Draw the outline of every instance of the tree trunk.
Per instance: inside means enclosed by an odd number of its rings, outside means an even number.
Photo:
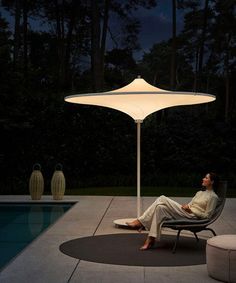
[[[170,86],[171,90],[175,90],[176,84],[176,48],[176,0],[172,0],[172,36],[171,59],[171,64],[170,81]]]
[[[229,70],[229,47],[227,46],[225,57],[224,63],[225,67],[225,112],[224,119],[226,123],[228,122],[229,118],[229,92],[230,87]]]
[[[23,43],[24,49],[23,53],[24,63],[24,79],[26,87],[28,84],[28,0],[24,0],[23,5]]]
[[[70,19],[68,27],[68,32],[66,38],[66,42],[65,59],[64,64],[65,68],[64,81],[64,85],[71,85],[71,81],[70,64],[71,53],[72,37],[73,31],[75,24],[75,19],[77,14],[78,6],[76,5],[77,1],[78,0],[73,0],[71,7]]]
[[[101,90],[101,73],[100,75],[101,67],[101,56],[100,39],[101,31],[100,24],[100,20],[99,9],[97,1],[91,0],[91,61],[92,81],[92,87],[94,92]]]
[[[104,60],[106,44],[106,40],[108,27],[109,13],[110,4],[110,0],[105,0],[104,14],[103,21],[102,37],[101,40],[101,63],[100,61],[101,67],[101,88],[103,91],[104,83]]]
[[[198,86],[198,75],[197,77],[198,71],[198,65],[199,51],[197,47],[196,51],[195,64],[194,80],[193,87],[193,91],[195,91],[196,93]]]
[[[58,90],[59,90],[61,83],[61,54],[61,36],[62,38],[61,24],[60,9],[59,5],[58,0],[54,0],[55,7],[56,13],[56,27],[57,45],[57,66],[56,70],[57,78],[57,86]]]
[[[65,36],[64,19],[64,12],[65,2],[66,1],[62,0],[62,5],[60,11],[60,18],[61,30],[60,47],[60,81],[62,86],[64,86],[65,70]]]
[[[199,57],[198,75],[198,85],[200,92],[202,89],[202,71],[204,56],[204,47],[206,36],[206,32],[208,16],[208,8],[209,0],[205,0],[204,13],[203,23],[202,30],[201,38],[200,42]]]
[[[20,0],[16,0],[15,3],[15,19],[14,36],[14,50],[13,57],[14,65],[17,66],[19,54],[20,42],[20,25],[21,9]]]

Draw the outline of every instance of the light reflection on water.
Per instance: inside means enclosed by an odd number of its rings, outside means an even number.
[[[54,206],[51,211],[51,215],[50,218],[51,216],[51,220],[52,224],[54,222],[64,214],[64,209],[62,207],[58,206]]]
[[[66,212],[73,204],[69,203],[51,204],[12,204],[0,203],[0,269],[5,265],[23,249],[47,228]]]
[[[40,234],[43,229],[44,221],[44,217],[42,207],[38,206],[32,206],[30,209],[28,216],[28,222],[29,230],[32,236],[32,237],[36,237]]]

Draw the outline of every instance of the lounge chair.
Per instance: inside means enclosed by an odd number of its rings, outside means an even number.
[[[202,231],[204,230],[208,230],[212,232],[215,237],[216,235],[215,231],[211,228],[207,227],[211,224],[217,220],[221,213],[224,207],[226,198],[227,185],[227,181],[221,181],[218,189],[217,194],[219,198],[219,200],[214,213],[209,219],[204,219],[188,220],[190,219],[182,220],[168,220],[163,223],[162,227],[178,230],[177,236],[172,250],[172,254],[176,252],[177,245],[179,240],[180,234],[182,230],[186,230],[191,231],[194,235],[197,241],[199,241],[199,239],[197,235],[197,233]]]

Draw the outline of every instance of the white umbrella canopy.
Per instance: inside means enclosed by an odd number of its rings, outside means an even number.
[[[151,85],[141,78],[136,78],[131,83],[124,87],[112,91],[106,92],[71,95],[64,98],[67,102],[106,107],[118,110],[125,113],[130,116],[135,120],[144,120],[149,115],[159,110],[174,106],[186,105],[190,105],[210,102],[215,100],[215,96],[206,93],[188,92],[176,92],[164,90]]]
[[[139,217],[141,213],[140,190],[140,149],[141,123],[147,116],[159,110],[175,106],[186,105],[191,105],[211,102],[216,99],[214,95],[204,93],[192,92],[182,92],[164,90],[151,85],[139,76],[139,77],[135,79],[129,84],[121,88],[112,91],[96,93],[78,94],[65,97],[65,101],[72,103],[107,107],[118,110],[128,115],[134,119],[137,124],[137,217]],[[124,220],[114,222],[119,225],[124,223],[129,219],[123,219]]]

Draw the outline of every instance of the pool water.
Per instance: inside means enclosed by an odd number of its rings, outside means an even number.
[[[70,203],[66,204],[7,204],[3,203],[5,204],[0,204],[0,269],[5,265],[23,249],[43,231],[50,225],[53,223],[69,209],[73,204]]]

